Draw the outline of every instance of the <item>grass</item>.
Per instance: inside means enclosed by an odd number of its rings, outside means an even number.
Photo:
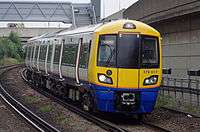
[[[176,105],[176,101],[170,96],[165,96],[159,95],[157,99],[157,101],[155,107],[155,108],[164,107],[164,106],[167,107],[171,107]]]
[[[191,105],[185,105],[184,108],[184,110],[188,112],[193,113],[200,115],[200,107],[195,107]]]
[[[48,104],[49,105],[45,105],[39,108],[39,111],[44,113],[48,113],[52,111],[53,107],[52,106]]]
[[[176,100],[172,97],[171,96],[167,96],[159,95],[157,99],[157,101],[155,107],[155,108],[166,107],[175,109],[183,111],[194,114],[200,115],[200,107],[196,106],[194,106],[190,104],[183,103],[183,101],[181,100],[176,99],[178,100]]]
[[[63,115],[65,114],[61,114],[58,118],[59,123],[64,124],[65,124],[69,123],[69,119],[65,117],[67,116]]]
[[[29,103],[35,103],[39,101],[39,98],[35,96],[26,96],[25,99],[26,102]]]
[[[13,58],[4,58],[6,59],[1,59],[0,61],[0,65],[7,65],[18,64],[22,63],[22,60],[18,60]]]

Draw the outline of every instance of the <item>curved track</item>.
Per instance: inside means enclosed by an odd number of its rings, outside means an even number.
[[[57,97],[56,97],[50,93],[41,89],[36,88],[36,86],[35,86],[26,79],[25,74],[25,70],[24,68],[21,72],[21,75],[23,79],[24,80],[34,89],[47,97],[52,99],[54,100],[66,108],[79,115],[96,124],[104,129],[108,131],[119,132],[126,132],[130,131],[125,129],[120,126],[116,125],[115,124],[111,122],[97,117],[89,113],[84,111],[73,105],[64,100]],[[141,125],[142,124],[148,128],[153,128],[158,131],[167,132],[171,132],[171,131],[166,129],[159,126],[157,126],[153,124],[141,121]]]
[[[23,71],[22,69],[21,75],[24,80],[33,88],[37,91],[41,93],[47,97],[52,99],[66,108],[75,113],[96,124],[102,128],[108,131],[117,132],[127,132],[127,130],[125,130],[109,122],[96,117],[87,112],[84,111],[74,106],[73,105],[66,102],[54,96],[48,92],[45,91],[41,89],[38,89],[34,86],[25,78],[24,74],[25,68]]]
[[[5,89],[1,82],[0,83],[0,96],[9,107],[10,105],[10,109],[11,108],[22,117],[30,124],[38,130],[42,132],[47,132],[45,131],[52,132],[59,132],[59,130],[49,124],[33,113],[19,102],[12,97]],[[21,66],[22,65],[12,65],[10,66],[0,67],[1,71],[0,76],[1,79],[3,75],[8,72],[8,71]]]

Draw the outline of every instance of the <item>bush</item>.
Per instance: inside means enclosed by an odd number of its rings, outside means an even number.
[[[22,47],[21,41],[19,37],[16,33],[12,32],[10,33],[8,38],[0,38],[0,60],[6,58],[14,58],[20,60],[23,58],[24,58],[24,53]]]

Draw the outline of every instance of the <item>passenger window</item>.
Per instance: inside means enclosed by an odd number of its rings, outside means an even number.
[[[55,48],[54,60],[54,64],[59,64],[60,55],[61,49],[61,45],[56,45]]]
[[[76,56],[78,48],[78,45],[76,44],[64,44],[63,47],[63,54],[62,61],[63,65],[71,66],[75,66]]]
[[[44,45],[41,45],[40,49],[40,53],[39,60],[42,62],[44,62],[46,57],[47,48],[46,47],[48,46]]]
[[[29,47],[26,48],[28,49],[27,52],[28,52],[27,55],[27,59],[30,59],[31,49],[30,45]]]
[[[89,57],[90,51],[89,52],[90,48],[90,43],[86,43],[88,42],[84,43],[83,42],[82,51],[81,49],[80,63],[80,67],[83,68],[87,68],[88,66]]]
[[[37,59],[39,46],[36,46],[35,53],[35,58],[34,56],[35,60]]]
[[[31,60],[33,60],[33,58],[35,46],[33,45],[31,49]]]
[[[54,45],[49,45],[48,55],[47,62],[50,63],[51,63],[52,52],[53,46]],[[50,43],[49,41],[48,44]]]

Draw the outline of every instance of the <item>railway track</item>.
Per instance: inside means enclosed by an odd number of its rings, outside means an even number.
[[[2,98],[5,103],[13,110],[19,115],[22,117],[30,124],[39,131],[44,132],[60,132],[59,130],[54,127],[43,120],[35,114],[28,109],[15,99],[5,90],[4,86],[3,86],[0,81],[0,98]],[[20,65],[10,65],[12,66],[8,66],[0,67],[1,72],[0,75],[0,80],[4,74],[13,69],[22,66]]]
[[[30,85],[31,85],[31,87],[40,93],[46,96],[47,97],[52,99],[66,108],[75,113],[94,123],[104,129],[108,131],[117,132],[128,132],[128,131],[119,127],[118,126],[113,124],[109,122],[96,117],[87,112],[84,111],[62,100],[57,97],[54,96],[48,92],[44,91],[45,90],[38,89],[34,86],[25,78],[24,74],[24,70],[22,70],[21,75],[24,80]]]
[[[162,127],[149,123],[142,121],[141,123],[144,125],[154,128],[158,130],[160,130],[164,132],[173,132]]]
[[[177,110],[171,108],[165,107],[161,107],[161,109],[164,109],[175,113],[179,113],[184,115],[187,116],[189,115],[194,118],[200,118],[200,116],[189,113],[183,111]]]
[[[46,96],[47,97],[52,99],[66,108],[75,113],[94,123],[104,129],[108,131],[117,132],[128,132],[130,131],[122,127],[120,127],[111,122],[97,117],[77,107],[72,104],[71,104],[66,101],[55,96],[48,92],[41,89],[36,88],[36,86],[35,86],[26,79],[25,74],[25,70],[24,68],[21,72],[21,76],[25,82],[29,84],[33,89]],[[166,132],[171,132],[171,131],[156,125],[142,121],[141,120],[141,124],[149,128],[149,127],[159,131]]]

